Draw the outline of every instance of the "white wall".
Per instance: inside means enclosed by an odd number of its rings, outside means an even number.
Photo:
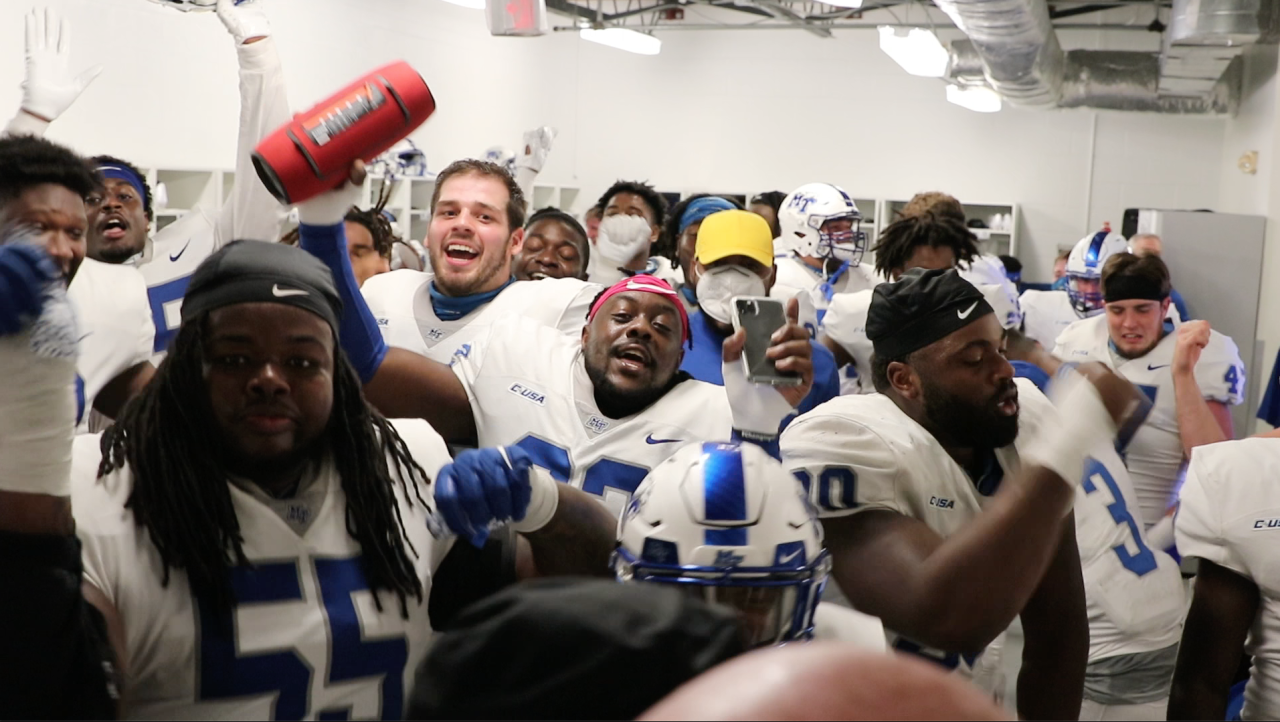
[[[824,179],[841,184],[856,197],[905,198],[921,190],[944,190],[970,202],[1022,204],[1022,255],[1029,280],[1046,279],[1056,247],[1069,245],[1106,219],[1119,226],[1123,208],[1134,205],[1174,208],[1214,207],[1218,199],[1225,120],[1087,111],[1027,111],[1010,108],[988,116],[945,103],[940,81],[909,77],[878,49],[875,31],[839,31],[832,41],[793,31],[665,32],[660,56],[642,57],[580,41],[571,31],[526,40],[488,37],[481,13],[433,0],[267,0],[295,107],[304,108],[377,64],[404,57],[423,73],[437,95],[440,110],[415,136],[434,168],[497,143],[515,147],[523,130],[543,123],[557,126],[562,134],[542,176],[547,183],[581,186],[578,212],[617,177],[647,179],[665,190],[755,192]],[[49,134],[85,152],[111,152],[141,164],[171,167],[231,167],[237,102],[233,50],[218,21],[210,15],[185,15],[138,0],[48,0],[71,17],[76,31],[75,66],[105,61],[109,69]],[[23,2],[0,2],[0,107],[17,107]],[[1064,32],[1064,47],[1154,48],[1158,36],[1140,33]]]

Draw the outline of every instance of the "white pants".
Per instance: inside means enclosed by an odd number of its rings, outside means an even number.
[[[1106,705],[1086,699],[1082,701],[1080,720],[1092,722],[1119,722],[1157,720],[1165,720],[1166,716],[1168,697],[1154,702],[1136,704],[1114,705]]]

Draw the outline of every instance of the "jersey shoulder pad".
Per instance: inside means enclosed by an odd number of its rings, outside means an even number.
[[[1238,404],[1243,401],[1245,385],[1245,367],[1240,357],[1238,348],[1231,338],[1216,331],[1211,331],[1209,342],[1203,350],[1195,368],[1195,376],[1204,398],[1228,404]]]
[[[780,442],[783,463],[805,486],[820,515],[826,517],[842,516],[868,509],[884,509],[907,514],[897,488],[901,452],[909,451],[909,438],[899,432],[894,414],[901,414],[888,398],[878,395],[838,397],[797,418],[783,432]]]
[[[135,573],[123,560],[130,553],[136,555],[137,537],[141,531],[134,521],[133,513],[126,506],[133,485],[131,472],[126,466],[99,479],[97,471],[101,459],[100,434],[82,434],[76,436],[73,446],[71,499],[77,537],[81,543],[85,579],[101,590],[112,602],[116,602],[117,587],[123,575]]]
[[[1103,324],[1103,333],[1105,333],[1105,317],[1101,315],[1077,320],[1064,329],[1056,340],[1054,354],[1064,361],[1078,361],[1085,360],[1092,352],[1098,340],[1099,324]]]
[[[375,315],[384,314],[389,310],[402,309],[407,313],[413,311],[412,299],[419,289],[428,284],[433,278],[432,274],[411,269],[400,269],[376,275],[366,280],[360,289],[361,293],[370,309]]]
[[[423,468],[429,479],[434,479],[441,468],[453,460],[442,437],[424,419],[395,419],[390,422],[405,444],[414,460]]]
[[[1239,476],[1240,471],[1248,472],[1248,467],[1257,465],[1258,459],[1238,452],[1251,442],[1275,440],[1256,439],[1240,441],[1231,441],[1198,447],[1193,451],[1180,494],[1180,502],[1174,525],[1177,548],[1182,555],[1202,558],[1247,576],[1248,572],[1243,559],[1234,547],[1223,521],[1238,516],[1243,509],[1236,509],[1241,496],[1235,487],[1242,482],[1252,484],[1258,477],[1251,474]],[[1258,447],[1264,451],[1274,447]]]
[[[852,293],[834,294],[823,319],[823,331],[838,343],[847,348],[851,345],[860,341],[868,343],[865,336],[865,328],[869,306],[873,295],[873,290],[865,290]]]

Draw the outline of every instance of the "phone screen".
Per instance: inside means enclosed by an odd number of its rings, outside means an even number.
[[[765,354],[771,343],[771,335],[786,324],[784,308],[780,300],[768,298],[735,298],[734,303],[735,318],[737,327],[746,329],[746,342],[743,355],[748,380],[755,383],[766,383],[776,385],[791,385],[800,383],[802,378],[798,374],[778,372],[772,360],[766,358]]]

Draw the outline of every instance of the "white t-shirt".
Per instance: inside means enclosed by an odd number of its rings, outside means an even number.
[[[153,349],[154,328],[144,278],[130,266],[106,264],[85,257],[68,289],[68,297],[76,314],[79,331],[76,386],[78,432],[88,431],[87,419],[99,392],[124,371],[150,359]]]
[[[596,285],[573,279],[545,279],[538,281],[518,281],[508,286],[490,301],[458,319],[445,321],[438,318],[431,303],[429,289],[433,274],[407,268],[371,277],[360,290],[388,345],[409,350],[441,363],[449,363],[456,349],[485,335],[490,325],[505,318],[524,317],[539,324],[577,334],[585,323],[590,304],[601,289]]]
[[[1280,477],[1280,439],[1258,438],[1199,446],[1193,451],[1175,523],[1178,550],[1185,556],[1205,559],[1254,581],[1260,592],[1260,606],[1245,645],[1245,652],[1252,656],[1253,666],[1246,688],[1242,717],[1246,720],[1280,720],[1280,565],[1277,554],[1276,534],[1280,533],[1280,486],[1273,482]]]
[[[1178,489],[1185,468],[1171,370],[1177,334],[1169,331],[1145,356],[1130,360],[1121,358],[1111,350],[1106,314],[1077,321],[1058,338],[1054,355],[1067,362],[1098,361],[1104,363],[1144,391],[1154,404],[1150,414],[1130,443],[1125,454],[1125,463],[1132,478],[1145,528],[1149,528],[1163,517],[1178,496]],[[1233,405],[1241,403],[1245,386],[1245,369],[1236,346],[1229,337],[1214,331],[1195,368],[1195,377],[1205,399]]]
[[[295,512],[312,516],[308,529],[301,535],[255,495],[227,482],[251,567],[233,567],[232,580],[240,604],[231,612],[200,604],[192,595],[185,571],[173,569],[166,587],[159,553],[147,531],[138,526],[126,505],[132,486],[132,474],[126,469],[95,479],[100,456],[97,435],[77,436],[73,465],[72,506],[83,551],[85,580],[99,588],[114,605],[123,623],[129,671],[128,712],[137,719],[313,719],[323,715],[345,714],[352,718],[401,717],[415,672],[433,637],[426,608],[433,574],[451,546],[453,537],[437,540],[427,531],[426,508],[414,495],[406,500],[398,484],[395,491],[424,595],[422,603],[409,598],[407,619],[401,618],[399,601],[392,592],[380,592],[382,610],[378,612],[361,566],[359,545],[347,532],[346,501],[334,466],[326,463],[314,478],[319,505]],[[443,442],[424,421],[394,421],[414,457],[432,479],[450,458]],[[429,487],[421,495],[430,503]]]
[[[1019,436],[1013,445],[994,450],[996,463],[990,474],[975,483],[944,449],[934,436],[900,410],[889,397],[878,394],[838,397],[797,418],[781,435],[782,463],[801,480],[822,518],[845,516],[872,509],[888,510],[922,521],[944,539],[956,533],[980,513],[998,489],[1003,476],[1015,473],[1020,466],[1018,446],[1029,441],[1047,416],[1058,412],[1031,382],[1017,378],[1020,404]],[[919,654],[970,677],[980,654],[934,651],[887,629],[890,644],[897,650]]]
[[[158,364],[180,324],[182,300],[193,272],[205,258],[233,240],[278,241],[286,211],[259,180],[252,162],[252,153],[259,141],[290,120],[291,116],[286,95],[283,75],[272,37],[252,44],[237,46],[239,69],[240,112],[234,186],[216,216],[200,205],[150,238],[142,253],[131,261],[142,274],[146,282],[155,331],[153,348]]]
[[[582,356],[580,338],[521,317],[494,322],[485,338],[460,347],[451,366],[466,389],[474,413],[480,447],[519,445],[556,479],[601,497],[613,514],[618,514],[648,472],[689,441],[729,440],[733,421],[723,387],[695,380],[682,381],[661,398],[637,414],[612,420],[599,411]]]

